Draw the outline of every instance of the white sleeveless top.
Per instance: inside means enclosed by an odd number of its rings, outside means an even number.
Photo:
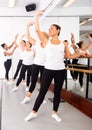
[[[88,63],[88,58],[79,58],[78,60],[78,64],[82,64],[87,65]],[[79,49],[80,53],[84,53],[85,51],[83,51]],[[90,54],[88,50],[86,50],[87,53]]]
[[[34,50],[28,51],[24,50],[23,55],[23,64],[26,65],[32,65],[33,64],[34,56]]]
[[[49,41],[46,47],[46,60],[45,67],[46,69],[55,70],[60,70],[65,69],[64,58],[64,49],[65,47],[62,41],[60,44],[53,44],[49,42],[51,41]]]
[[[7,56],[4,55],[4,61],[7,61],[8,59],[12,59],[12,56],[11,55]],[[10,53],[11,51],[11,49],[7,49],[9,50],[4,50],[4,52],[6,52]]]
[[[36,53],[34,60],[34,64],[41,65],[39,66],[44,66],[45,65],[45,61],[46,51],[45,52],[46,49],[41,46],[42,45],[38,43],[35,45]]]

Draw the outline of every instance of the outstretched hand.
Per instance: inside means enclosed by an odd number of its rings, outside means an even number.
[[[28,27],[33,25],[35,23],[33,22],[29,22],[27,25]]]
[[[37,12],[36,15],[37,16],[43,15],[43,14],[45,10],[41,10]]]
[[[72,32],[71,34],[71,38],[74,38],[74,34]]]

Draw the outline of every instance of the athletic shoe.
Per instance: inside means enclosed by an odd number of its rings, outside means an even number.
[[[52,118],[56,120],[57,122],[61,122],[63,120],[56,114],[52,114]]]
[[[18,87],[14,87],[12,90],[12,92],[14,92],[18,90]]]
[[[25,119],[25,121],[28,121],[36,117],[37,117],[37,113],[35,113],[31,112]]]
[[[84,88],[82,86],[80,90],[82,93],[84,90]]]
[[[29,87],[26,87],[25,91],[28,92],[29,91]]]
[[[30,97],[26,96],[22,102],[21,103],[21,104],[25,104],[29,102],[30,102],[31,98],[30,100]]]
[[[46,104],[48,102],[45,100],[44,99],[43,104]]]
[[[7,84],[10,85],[12,83],[9,81],[7,81]]]

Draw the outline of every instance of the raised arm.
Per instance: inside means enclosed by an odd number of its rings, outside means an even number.
[[[40,41],[41,41],[41,43],[47,44],[48,39],[49,37],[47,33],[46,32],[42,32],[40,29],[39,20],[39,16],[41,16],[44,12],[44,10],[41,10],[37,12],[35,16],[35,30],[38,36]]]
[[[16,39],[17,41],[18,33],[15,37],[13,42],[11,42],[13,43],[8,46],[8,49],[12,48],[15,43],[16,45]]]
[[[14,44],[17,48],[18,47],[17,40],[17,39],[19,35],[20,34],[17,34],[15,35]]]
[[[12,55],[17,47],[17,45],[15,45],[11,52],[4,51],[4,55],[7,56],[8,56]]]
[[[31,38],[29,27],[30,29],[30,25],[31,26],[35,23],[33,22],[29,22],[27,25],[26,36],[29,42],[34,45],[36,42],[36,41],[32,36]]]
[[[71,45],[75,52],[76,52],[77,46],[75,44],[75,40],[74,35],[75,34],[71,33]]]
[[[11,43],[8,47],[8,49],[12,48],[13,44],[14,46],[14,42],[13,40],[12,45]]]
[[[65,58],[67,58],[72,59],[82,57],[80,56],[86,57],[87,56],[87,52],[83,52],[81,53],[78,48],[74,54],[72,54],[70,53],[67,42],[64,42],[65,48]]]
[[[88,34],[86,34],[85,37],[89,39],[89,43],[87,47],[87,48],[89,51],[92,47],[92,37]]]
[[[24,52],[26,41],[22,39],[25,37],[25,34],[23,34],[20,39],[19,44],[19,46],[22,52],[23,50]]]

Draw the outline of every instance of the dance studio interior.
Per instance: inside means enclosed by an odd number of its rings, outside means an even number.
[[[0,63],[0,130],[54,130],[92,130],[92,0],[2,0],[0,3]]]

